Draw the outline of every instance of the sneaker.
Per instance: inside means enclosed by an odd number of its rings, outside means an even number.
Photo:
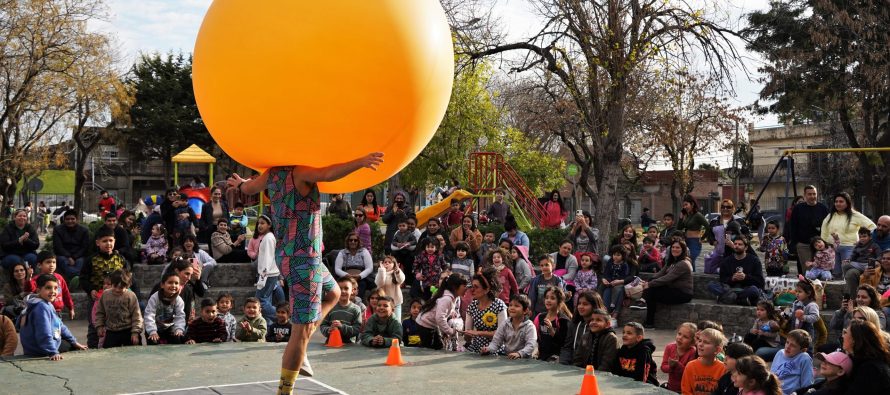
[[[645,300],[644,299],[640,299],[632,304],[629,309],[636,310],[646,310],[647,308],[647,304]]]
[[[307,377],[313,377],[314,373],[308,359],[308,354],[304,359],[299,372],[299,375]]]

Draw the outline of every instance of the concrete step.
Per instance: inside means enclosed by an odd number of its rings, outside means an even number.
[[[205,296],[216,300],[221,294],[228,293],[233,296],[234,301],[232,313],[237,316],[242,315],[242,306],[246,298],[255,296],[256,292],[255,286],[247,287],[211,287],[207,292]],[[84,319],[89,316],[93,305],[89,301],[86,293],[82,291],[72,292],[72,296],[75,306],[76,319]],[[151,288],[142,288],[139,297],[142,303],[147,302]],[[196,299],[196,309],[200,308],[200,297]],[[68,318],[67,313],[63,313],[63,318]]]
[[[715,274],[693,273],[693,298],[716,301],[716,296],[709,292],[707,288],[709,283],[719,281],[719,276]],[[824,291],[826,295],[827,309],[833,311],[840,308],[843,296],[846,291],[846,285],[844,280],[836,281],[823,282],[824,287]],[[651,273],[641,273],[640,277],[644,279],[649,279],[652,275]],[[822,307],[821,301],[816,302]]]
[[[256,268],[254,264],[250,263],[218,263],[210,274],[208,281],[212,287],[249,287],[254,285],[256,281]],[[133,274],[137,285],[141,288],[150,289],[159,281],[165,265],[157,265],[137,264],[133,266]]]
[[[690,303],[678,305],[658,304],[655,320],[656,327],[660,329],[667,329],[676,328],[683,322],[697,323],[703,320],[709,320],[721,323],[727,337],[737,334],[743,336],[750,331],[755,318],[756,308],[752,306],[719,305],[713,299],[693,299]],[[619,316],[619,324],[634,321],[641,323],[645,322],[646,310],[635,310],[628,308],[623,308]],[[826,325],[830,322],[834,310],[819,311],[822,318]],[[830,341],[837,338],[837,334],[828,333]]]

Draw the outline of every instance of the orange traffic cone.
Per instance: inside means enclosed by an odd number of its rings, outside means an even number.
[[[341,334],[338,328],[333,328],[329,334],[328,340],[325,345],[328,347],[332,347],[337,348],[341,347],[344,345]]]
[[[385,364],[391,366],[400,366],[405,364],[402,358],[398,339],[393,339]]]
[[[594,374],[594,370],[592,365],[587,365],[580,390],[579,395],[599,395],[599,390],[597,380]]]

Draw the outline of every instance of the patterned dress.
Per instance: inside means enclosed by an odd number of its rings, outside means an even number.
[[[493,299],[488,309],[482,310],[479,309],[479,301],[474,299],[468,308],[467,313],[472,319],[474,329],[478,331],[488,331],[493,332],[497,330],[498,326],[498,314],[507,309],[507,305],[500,299]],[[491,341],[491,338],[476,336],[471,338],[467,348],[469,352],[480,353],[483,347],[488,346]],[[503,350],[490,350],[493,354]]]
[[[290,288],[290,300],[292,307],[291,322],[299,324],[311,323],[321,319],[321,302],[323,291],[331,291],[336,285],[333,278],[321,261],[322,230],[319,193],[316,183],[306,196],[302,196],[293,182],[293,167],[277,167],[269,170],[267,185],[273,217],[273,231],[278,242],[276,246],[276,261]]]

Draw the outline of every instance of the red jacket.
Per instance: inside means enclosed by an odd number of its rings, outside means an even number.
[[[108,198],[101,199],[98,204],[100,211],[100,221],[104,220],[104,215],[109,212],[114,212],[116,207],[114,198],[109,196]]]
[[[64,306],[71,310],[75,309],[74,308],[73,300],[66,283],[63,277],[57,273],[52,273],[56,278],[59,285],[59,291],[56,298],[52,303],[53,306],[57,312],[61,312]],[[34,276],[31,281],[31,288],[36,292],[37,289],[36,280],[38,276]]]

